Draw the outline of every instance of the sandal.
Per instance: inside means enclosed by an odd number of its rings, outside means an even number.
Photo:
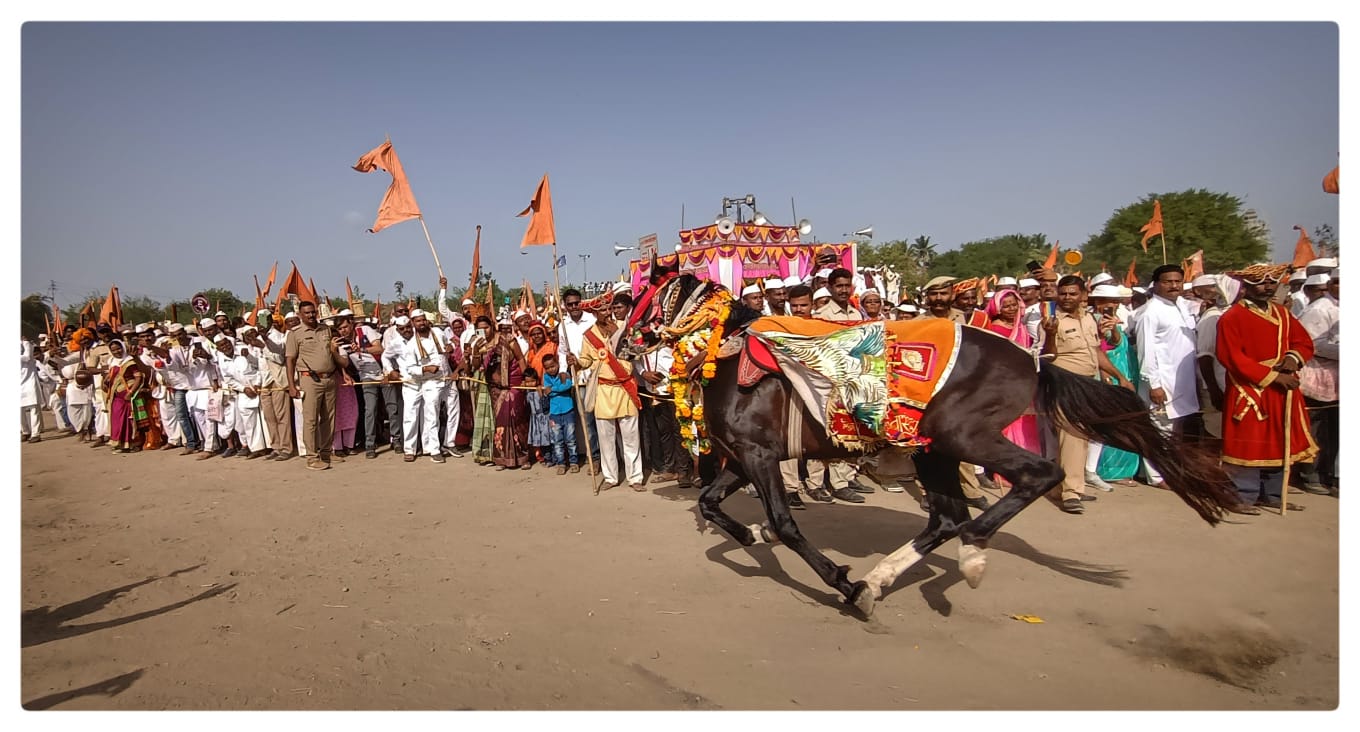
[[[404,462],[415,462],[416,458],[415,454],[407,454],[403,456]]]

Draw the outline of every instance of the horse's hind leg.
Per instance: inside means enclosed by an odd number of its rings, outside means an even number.
[[[745,546],[749,546],[757,542],[761,537],[722,510],[720,506],[722,501],[748,482],[739,465],[732,461],[728,461],[727,465],[720,471],[712,483],[705,486],[698,499],[700,513],[706,519],[712,522],[735,540]]]
[[[848,578],[849,567],[835,564],[807,541],[798,528],[792,517],[779,468],[780,453],[764,448],[756,448],[741,456],[746,472],[757,489],[767,514],[770,532],[803,559],[825,583],[840,592],[848,601],[853,602],[866,590],[863,582],[851,583]]]
[[[1064,479],[1064,471],[1053,462],[1019,447],[998,435],[983,451],[984,457],[976,462],[1002,475],[1013,484],[1008,493],[976,518],[964,524],[959,534],[964,545],[984,549],[988,541],[999,528],[1039,497],[1044,495]]]
[[[856,605],[866,616],[872,613],[875,601],[882,597],[882,588],[891,584],[908,569],[916,564],[937,547],[957,535],[969,516],[959,477],[959,459],[933,450],[916,456],[918,476],[925,489],[930,508],[927,526],[917,537],[881,560],[863,579],[867,587],[855,600]]]

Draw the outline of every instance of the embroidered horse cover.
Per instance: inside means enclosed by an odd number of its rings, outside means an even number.
[[[872,449],[884,443],[902,447],[918,447],[926,441],[919,433],[919,421],[930,400],[947,378],[957,358],[961,325],[942,319],[842,323],[785,316],[762,317],[748,326],[748,332],[769,345],[798,393],[812,408],[835,443],[850,449]]]

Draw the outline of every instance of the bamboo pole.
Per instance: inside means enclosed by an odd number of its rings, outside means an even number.
[[[572,372],[573,389],[577,404],[578,424],[581,434],[590,473],[590,477],[593,488],[593,495],[599,495],[600,487],[590,448],[589,435],[586,429],[583,400],[581,396],[580,387],[576,374]],[[552,248],[554,283],[560,301],[561,292],[558,268],[559,258],[557,252],[556,243],[554,240]],[[560,312],[559,329],[567,316]],[[602,444],[601,450],[605,449]]]
[[[1288,512],[1288,503],[1287,498],[1290,478],[1291,466],[1292,402],[1295,390],[1291,389],[1286,391],[1284,427],[1284,441],[1283,476],[1280,515],[1283,519]]]
[[[422,216],[417,217],[421,224],[423,231],[428,243],[435,261],[439,277],[443,278],[444,274],[436,251],[425,222]]]
[[[1163,262],[1164,266],[1167,262],[1167,256],[1165,236],[1163,231],[1160,235],[1162,247],[1162,252]]]

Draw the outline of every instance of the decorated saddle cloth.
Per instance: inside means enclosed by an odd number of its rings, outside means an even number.
[[[768,346],[784,375],[789,378],[800,398],[808,405],[834,443],[851,450],[871,450],[886,444],[902,447],[917,447],[927,443],[928,438],[919,434],[919,421],[927,405],[949,374],[957,358],[961,325],[943,319],[842,323],[783,316],[760,317],[748,326],[747,332]]]

